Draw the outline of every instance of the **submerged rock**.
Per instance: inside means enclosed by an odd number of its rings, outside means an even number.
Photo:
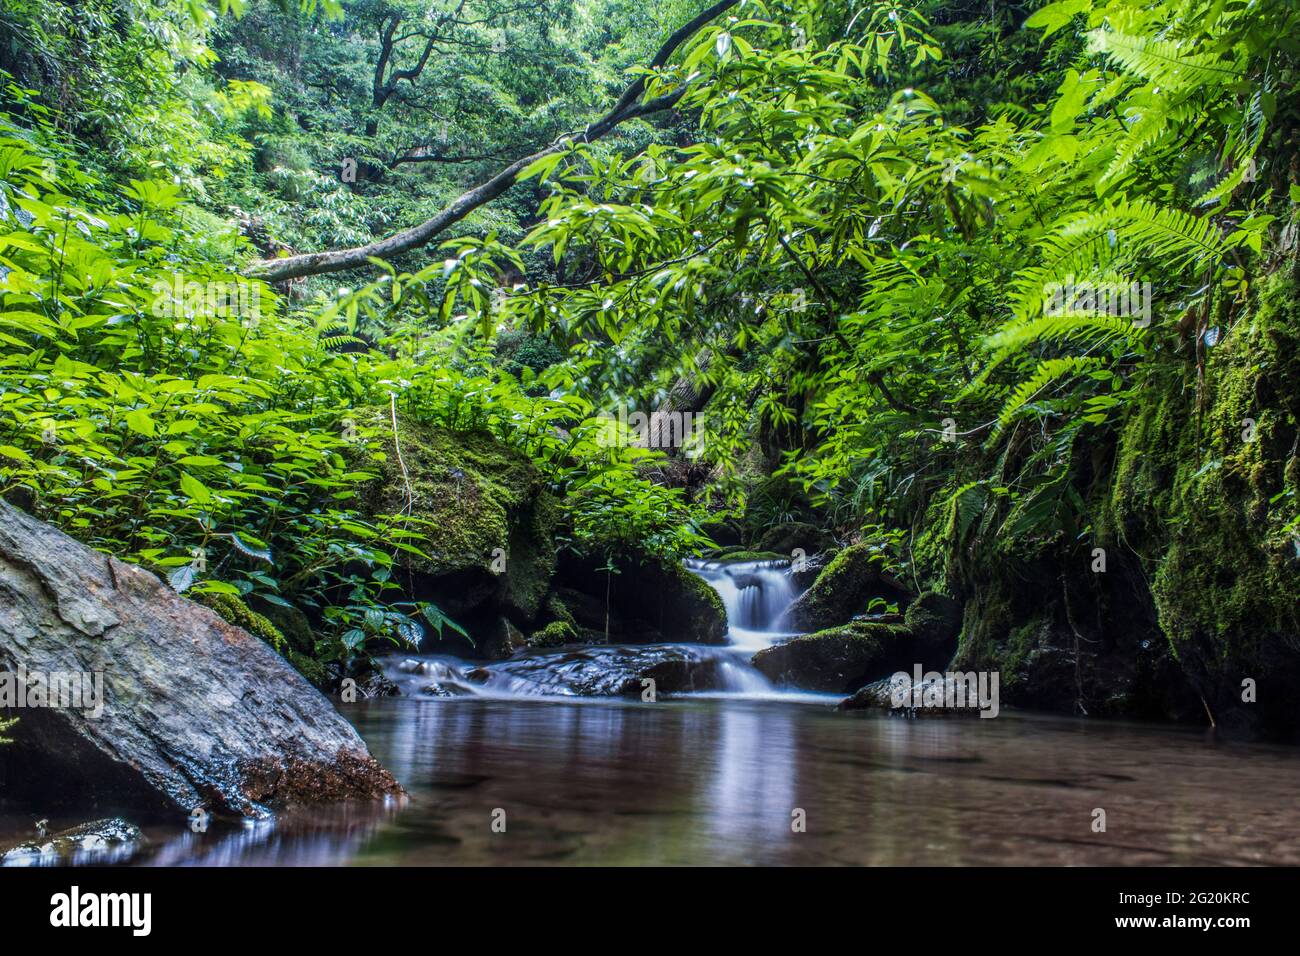
[[[151,573],[94,551],[51,527],[0,501],[0,669],[76,676],[96,692],[77,706],[23,708],[11,743],[0,748],[0,791],[48,806],[112,806],[161,813],[207,807],[217,812],[256,816],[262,804],[280,805],[382,795],[399,791],[398,783],[370,755],[363,741],[326,699],[263,641],[177,594]]]
[[[138,849],[145,839],[138,827],[119,817],[90,822],[66,829],[49,836],[40,836],[35,840],[19,844],[0,854],[0,866],[38,866],[125,863]]]
[[[774,683],[807,690],[848,693],[885,674],[910,666],[912,634],[904,625],[864,621],[854,621],[847,625],[815,632],[760,651],[753,658],[753,666]]]

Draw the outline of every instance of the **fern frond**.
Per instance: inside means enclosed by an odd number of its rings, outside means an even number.
[[[1031,377],[1016,387],[998,415],[998,423],[994,431],[995,435],[1008,425],[1025,406],[1031,402],[1045,387],[1064,377],[1084,373],[1100,366],[1100,360],[1094,357],[1084,356],[1068,356],[1060,358],[1049,359],[1040,363]]]
[[[1130,35],[1115,30],[1097,29],[1088,34],[1090,52],[1106,55],[1125,70],[1160,87],[1168,93],[1185,93],[1202,86],[1221,86],[1240,81],[1244,75],[1238,62],[1225,62],[1217,54],[1192,52],[1177,41]]]
[[[1015,321],[989,337],[985,343],[995,352],[991,364],[997,364],[1011,354],[1036,343],[1078,341],[1096,343],[1140,333],[1131,316],[1099,314],[1079,315],[1046,315],[1026,321]]]

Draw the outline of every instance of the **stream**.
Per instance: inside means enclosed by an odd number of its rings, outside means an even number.
[[[341,705],[376,757],[400,779],[408,796],[381,804],[349,804],[280,813],[275,819],[194,832],[181,826],[144,827],[146,843],[134,852],[107,858],[88,854],[78,862],[158,865],[807,864],[1300,864],[1300,838],[1294,826],[1294,797],[1300,762],[1292,748],[1214,742],[1195,729],[1002,712],[998,719],[905,719],[834,711],[839,698],[774,689],[747,661],[755,650],[782,638],[779,620],[795,593],[781,563],[726,565],[696,562],[690,568],[718,590],[729,614],[731,644],[574,647],[526,653],[492,665],[436,655],[394,657],[384,665],[406,696]],[[30,835],[31,820],[0,815],[0,845]],[[648,670],[677,688],[647,702],[639,689]],[[1092,832],[1095,808],[1106,810],[1107,832]]]

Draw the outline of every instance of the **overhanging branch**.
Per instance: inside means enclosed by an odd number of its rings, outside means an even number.
[[[248,270],[252,275],[274,282],[366,266],[371,258],[387,259],[424,246],[475,209],[495,199],[513,186],[522,172],[535,161],[566,148],[570,140],[563,138],[546,148],[515,161],[483,183],[463,193],[432,218],[418,225],[366,245],[349,249],[310,253],[277,259],[259,260]],[[680,100],[685,91],[684,87],[649,101],[639,102],[646,86],[643,75],[630,85],[610,111],[586,127],[576,138],[585,143],[600,138],[620,124],[631,119],[670,109]],[[717,16],[736,4],[739,0],[720,0],[669,36],[651,62],[651,69],[661,68],[683,42]]]

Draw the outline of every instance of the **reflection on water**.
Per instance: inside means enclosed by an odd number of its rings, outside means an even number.
[[[155,829],[135,861],[162,864],[697,864],[1091,864],[1300,863],[1294,799],[1300,753],[1286,748],[1213,744],[1197,732],[1146,726],[1011,715],[994,720],[905,720],[832,713],[820,704],[718,699],[658,703],[387,699],[356,704],[344,711],[410,793],[406,801],[282,814],[276,822],[202,833]],[[1107,812],[1107,833],[1090,831],[1096,806]],[[806,832],[791,832],[793,809],[806,813]],[[494,811],[505,811],[506,832],[493,832]]]

